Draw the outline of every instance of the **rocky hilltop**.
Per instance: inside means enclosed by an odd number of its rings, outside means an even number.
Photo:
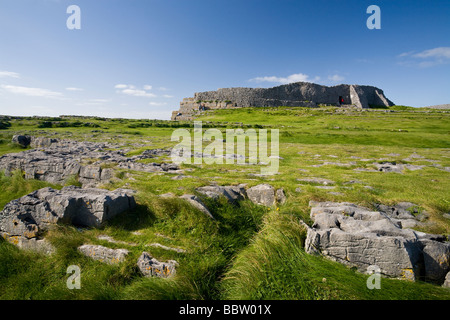
[[[172,120],[191,120],[200,112],[211,109],[235,108],[246,107],[272,107],[285,106],[316,107],[320,104],[321,105],[352,106],[359,108],[367,108],[371,106],[392,106],[393,102],[388,99],[384,94],[383,90],[372,86],[352,85],[343,84],[331,87],[305,82],[299,82],[278,86],[271,88],[225,88],[215,91],[201,92],[195,93],[194,98],[185,98],[180,104],[180,109],[172,113]]]

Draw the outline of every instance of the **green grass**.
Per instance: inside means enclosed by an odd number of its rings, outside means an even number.
[[[375,203],[393,204],[402,201],[414,202],[430,214],[420,231],[450,235],[450,222],[443,214],[450,212],[450,173],[442,169],[450,166],[450,118],[447,112],[396,106],[390,108],[360,112],[328,107],[314,109],[300,108],[254,108],[208,111],[201,117],[205,128],[216,127],[223,132],[228,128],[280,129],[280,168],[277,176],[259,177],[260,166],[190,164],[181,166],[187,178],[173,181],[174,175],[116,170],[117,179],[103,187],[108,189],[129,188],[137,191],[137,209],[118,216],[102,228],[79,230],[70,226],[57,226],[45,236],[58,249],[53,256],[44,256],[20,250],[0,239],[0,299],[292,299],[449,299],[449,290],[421,282],[416,283],[382,278],[380,290],[369,290],[366,286],[367,276],[327,259],[306,254],[303,249],[305,232],[298,219],[310,223],[308,204],[310,200],[349,201],[370,207]],[[10,143],[13,134],[48,135],[56,138],[120,143],[129,156],[138,155],[147,149],[168,148],[174,145],[170,138],[174,128],[192,129],[192,123],[145,120],[88,118],[65,119],[69,123],[76,122],[77,127],[64,127],[38,128],[42,121],[58,122],[58,119],[17,118],[9,120],[10,126],[0,130],[0,155],[26,150]],[[214,181],[220,185],[245,183],[250,187],[264,182],[285,190],[289,201],[278,208],[264,208],[243,200],[237,205],[228,204],[224,199],[217,200],[203,199],[216,220],[211,220],[180,199],[161,199],[158,195],[169,192],[179,195],[195,193],[195,188],[209,184]],[[0,172],[0,208],[10,201],[46,186],[61,188],[41,181],[25,180],[19,171],[8,177]],[[144,278],[137,269],[136,262],[142,251],[147,251],[160,261],[175,260],[179,262],[176,276],[171,279]],[[126,248],[131,252],[125,262],[112,266],[83,257],[75,248],[84,243],[99,244],[113,248]],[[365,172],[353,170],[357,168],[373,168],[373,162],[387,161],[425,166],[422,170],[399,173]],[[82,290],[67,290],[67,267],[71,265],[78,265],[82,273]],[[335,181],[335,190],[324,190],[297,180],[309,177],[320,177]],[[178,253],[148,246],[151,242],[184,249],[187,253]],[[113,244],[96,238],[101,234],[129,244]],[[79,185],[77,177],[71,177],[65,184]],[[323,165],[324,161],[347,164],[343,166],[333,164]],[[164,157],[150,161],[166,161]],[[423,158],[410,158],[418,154]],[[348,184],[352,179],[360,182]]]
[[[10,201],[21,197],[41,188],[48,187],[52,187],[59,190],[62,186],[53,185],[42,181],[32,180],[25,180],[22,172],[16,171],[10,176],[5,176],[4,172],[0,170],[0,208],[2,209]]]

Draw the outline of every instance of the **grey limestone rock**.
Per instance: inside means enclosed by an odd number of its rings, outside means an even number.
[[[267,206],[272,206],[277,203],[281,204],[285,203],[287,199],[285,194],[283,188],[277,190],[272,186],[268,184],[262,184],[246,189],[246,183],[233,186],[222,186],[214,185],[196,188],[196,191],[210,198],[216,199],[221,196],[223,196],[230,202],[235,202],[247,198],[251,201],[256,204]]]
[[[274,205],[276,200],[275,195],[275,190],[271,185],[265,184],[261,184],[256,186],[252,187],[247,190],[247,195],[248,197],[253,203],[262,205],[267,206],[269,207]]]
[[[31,145],[34,149],[12,154],[7,154],[0,157],[0,170],[4,170],[6,175],[10,175],[12,171],[17,170],[24,171],[26,179],[35,179],[63,185],[70,177],[78,177],[78,180],[86,187],[94,187],[102,183],[106,183],[114,178],[114,169],[110,165],[116,166],[120,169],[124,169],[147,172],[155,172],[180,173],[178,165],[168,163],[154,163],[146,164],[135,161],[145,159],[158,154],[167,154],[167,151],[157,150],[159,151],[147,150],[141,155],[129,158],[125,156],[123,152],[118,150],[104,150],[113,148],[115,146],[108,144],[83,141],[61,140],[45,137],[31,138]],[[103,168],[103,164],[107,164],[109,168]],[[92,164],[93,159],[97,160]],[[90,164],[85,164],[88,160]]]
[[[374,163],[374,165],[377,169],[378,171],[383,172],[389,172],[402,173],[406,169],[413,171],[417,170],[421,170],[421,169],[426,166],[421,165],[401,164],[402,163],[388,162],[384,162],[380,163]]]
[[[143,252],[137,261],[137,265],[142,274],[147,277],[151,277],[170,278],[176,274],[176,268],[178,264],[175,260],[170,260],[166,262],[161,262],[154,258],[147,252]]]
[[[112,191],[100,189],[83,189],[71,186],[66,187],[61,190],[55,190],[51,188],[44,188],[33,192],[25,196],[8,203],[0,213],[0,232],[4,238],[9,238],[20,237],[28,239],[39,239],[43,232],[47,230],[53,225],[60,223],[70,223],[78,226],[91,227],[99,227],[105,222],[118,214],[135,207],[135,201],[131,190],[119,189]]]
[[[441,284],[444,280],[445,275],[450,269],[450,243],[444,241],[444,236],[432,235],[408,229],[404,229],[400,219],[390,217],[391,212],[375,211],[350,203],[318,202],[310,202],[311,210],[311,218],[314,222],[313,227],[308,229],[307,238],[305,242],[305,250],[309,253],[319,253],[331,259],[356,268],[364,273],[370,265],[376,265],[380,268],[383,275],[390,277],[404,278],[413,280],[418,279],[424,275],[426,280]]]
[[[210,198],[216,199],[221,196],[225,197],[232,202],[244,199],[246,196],[245,184],[240,184],[236,186],[216,186],[218,185],[200,187],[196,189],[196,191]]]
[[[125,249],[113,249],[109,248],[99,245],[83,245],[77,248],[82,254],[91,258],[98,261],[110,264],[116,264],[124,261],[128,255],[129,251]]]

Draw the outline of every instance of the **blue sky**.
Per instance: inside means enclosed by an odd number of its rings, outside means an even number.
[[[0,0],[0,114],[57,116],[63,114],[92,115],[110,117],[169,119],[172,111],[177,110],[183,97],[192,97],[195,92],[227,87],[269,87],[296,81],[308,81],[326,85],[336,85],[341,83],[379,86],[395,104],[421,106],[450,103],[450,0],[419,1],[311,0],[41,0]],[[373,3],[381,8],[381,30],[369,30],[365,24],[369,16],[365,11]],[[81,8],[81,30],[69,30],[65,24],[70,15],[66,11],[71,4]]]

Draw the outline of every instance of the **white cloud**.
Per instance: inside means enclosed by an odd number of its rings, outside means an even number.
[[[52,98],[59,98],[63,97],[63,94],[59,92],[52,91],[47,89],[37,88],[19,86],[5,85],[1,85],[1,89],[2,88],[7,91],[12,93],[21,95],[37,97]]]
[[[165,87],[159,87],[158,90],[161,91],[169,91],[169,89]]]
[[[10,77],[11,78],[20,78],[20,74],[15,72],[5,71],[0,71],[0,78]]]
[[[75,105],[79,106],[100,106],[107,102],[109,102],[109,99],[88,99],[88,100],[80,102]]]
[[[149,102],[149,105],[152,106],[160,106],[167,105],[167,103],[163,102]]]
[[[437,65],[450,63],[450,47],[439,47],[431,49],[425,50],[421,52],[415,53],[415,51],[411,51],[402,53],[403,54],[398,55],[398,58],[403,59],[399,63],[403,65],[410,66],[417,65],[421,67],[429,67]]]
[[[328,79],[334,82],[339,82],[345,80],[345,78],[344,77],[337,74],[332,75],[328,76]]]
[[[144,90],[134,89],[125,89],[121,91],[121,93],[132,96],[139,97],[156,97],[156,95],[152,93],[149,93]]]
[[[65,90],[70,91],[75,91],[73,92],[78,91],[84,91],[84,89],[75,87],[69,87],[65,88]]]
[[[439,47],[437,48],[431,49],[423,51],[419,53],[413,55],[414,57],[421,58],[427,58],[446,59],[450,59],[450,47]]]
[[[168,95],[166,94],[162,96],[165,98],[173,98],[173,96],[172,95]]]
[[[319,78],[321,77],[315,77],[314,79],[310,79],[308,75],[300,73],[296,74],[293,74],[286,77],[269,76],[261,77],[257,77],[249,80],[249,81],[256,82],[270,82],[274,83],[287,84],[297,82],[315,82],[321,79]]]
[[[398,57],[406,57],[411,55],[415,52],[413,51],[407,51],[409,52],[405,52],[398,55]]]
[[[152,86],[146,85],[144,85],[143,89],[138,89],[133,85],[131,85],[119,84],[115,86],[116,89],[120,89],[116,92],[121,93],[126,95],[138,97],[148,97],[152,98],[156,97],[156,95],[147,91],[151,90]]]

